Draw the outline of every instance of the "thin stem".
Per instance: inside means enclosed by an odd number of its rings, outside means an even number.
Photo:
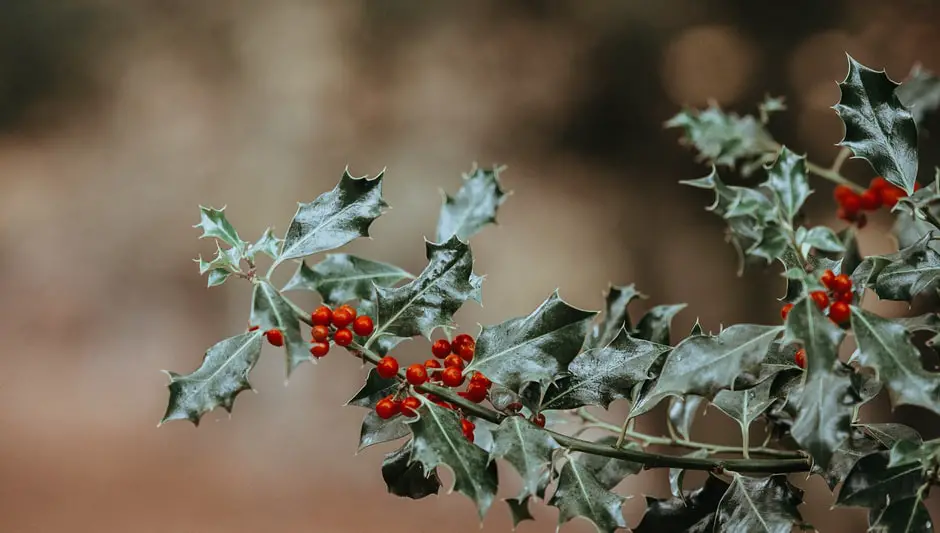
[[[836,157],[832,165],[830,170],[837,173],[839,172],[843,164],[848,158],[851,154],[850,148],[842,147]]]
[[[864,192],[864,188],[850,181],[844,177],[837,171],[817,165],[807,160],[805,163],[807,170],[811,173],[840,185],[846,186],[859,193]]]
[[[746,459],[750,458],[749,447],[749,426],[744,424],[740,424],[741,433],[742,437],[742,456]]]

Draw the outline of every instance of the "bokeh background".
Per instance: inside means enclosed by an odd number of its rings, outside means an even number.
[[[332,187],[347,164],[356,176],[387,169],[386,196],[394,208],[373,226],[374,239],[355,243],[348,250],[418,271],[424,263],[423,236],[432,236],[442,189],[453,191],[473,162],[505,164],[504,184],[515,191],[501,211],[500,224],[475,238],[476,271],[487,274],[483,309],[470,303],[457,317],[469,329],[527,314],[555,289],[577,306],[598,309],[607,285],[635,282],[651,298],[635,305],[635,312],[659,303],[689,302],[674,328],[685,333],[698,316],[709,330],[731,322],[775,322],[783,287],[776,266],[737,277],[735,252],[722,241],[722,222],[703,210],[709,194],[676,184],[706,172],[661,124],[684,105],[702,106],[710,99],[729,109],[751,113],[766,93],[785,96],[790,109],[771,120],[776,138],[824,164],[834,157],[842,126],[831,109],[846,71],[844,52],[901,80],[916,61],[940,70],[939,10],[931,1],[553,0],[449,2],[375,1],[1,0],[0,5],[0,336],[0,533],[55,532],[479,532],[472,503],[458,494],[414,502],[387,495],[378,469],[387,445],[355,455],[361,409],[343,406],[365,373],[341,353],[300,369],[285,388],[281,354],[267,348],[252,381],[259,394],[242,394],[231,419],[222,411],[207,414],[198,430],[183,421],[156,428],[167,399],[165,368],[187,373],[198,365],[206,347],[245,328],[251,291],[236,279],[209,291],[191,259],[214,251],[210,242],[197,240],[198,205],[228,206],[228,215],[244,237],[254,239],[270,224],[283,233],[297,205]],[[808,490],[802,513],[824,533],[864,531],[864,511],[828,510],[834,498],[817,478],[798,482]],[[620,489],[636,496],[624,507],[629,525],[638,524],[645,494],[668,495],[664,471],[630,477]],[[914,408],[892,414],[883,398],[865,411],[870,420],[902,419],[935,438],[937,423]],[[707,414],[694,429],[697,437],[736,444],[737,429],[718,412]],[[809,216],[837,227],[828,183],[816,182]],[[886,215],[861,233],[864,253],[890,252]],[[537,505],[538,522],[523,523],[519,532],[553,531],[556,511]],[[508,511],[497,501],[484,524],[488,531],[508,531]],[[425,359],[426,343],[417,339],[403,348],[403,359]],[[872,176],[866,165],[849,161],[845,170],[862,183]],[[922,169],[936,163],[935,138],[926,137]],[[505,497],[514,492],[512,470],[501,467]],[[640,424],[659,433],[661,409]],[[884,314],[903,314],[905,307],[874,303]],[[592,531],[589,524],[576,520],[565,531]],[[607,415],[615,423],[625,410],[619,404]],[[928,119],[926,129],[940,132],[940,120]]]

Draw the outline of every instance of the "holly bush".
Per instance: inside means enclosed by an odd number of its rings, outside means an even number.
[[[215,239],[218,249],[212,260],[196,259],[211,288],[233,277],[249,281],[253,290],[249,329],[209,347],[199,368],[186,376],[168,371],[170,398],[163,422],[185,419],[197,424],[203,415],[219,406],[231,412],[237,393],[251,388],[248,378],[266,343],[284,348],[288,376],[304,362],[316,362],[341,348],[373,368],[347,404],[366,409],[359,439],[359,449],[390,441],[404,442],[385,458],[380,472],[391,494],[417,499],[440,492],[439,467],[452,470],[455,490],[473,499],[482,520],[498,493],[497,459],[517,470],[523,488],[505,501],[515,524],[532,518],[528,506],[537,499],[559,509],[559,525],[581,516],[605,533],[627,527],[621,509],[625,497],[612,490],[625,478],[644,469],[668,469],[671,499],[650,498],[636,532],[783,532],[814,529],[800,515],[803,492],[789,481],[789,474],[820,475],[836,493],[834,505],[867,508],[871,530],[890,532],[933,531],[924,501],[940,470],[940,440],[926,441],[910,426],[861,420],[858,408],[885,391],[894,405],[912,405],[940,414],[940,375],[925,369],[922,359],[940,336],[940,315],[933,313],[901,318],[882,317],[863,307],[865,297],[908,302],[936,295],[940,269],[937,206],[940,201],[940,169],[929,186],[918,186],[918,120],[940,103],[940,79],[919,68],[901,85],[849,58],[849,70],[835,109],[845,126],[842,150],[832,166],[820,166],[777,142],[767,128],[771,114],[785,110],[782,99],[765,99],[756,117],[729,114],[716,107],[683,111],[667,122],[711,169],[707,176],[682,183],[714,193],[709,210],[727,221],[727,239],[738,252],[742,266],[780,264],[786,281],[779,324],[735,324],[712,334],[698,325],[673,345],[672,319],[685,305],[657,305],[635,322],[627,307],[642,295],[634,285],[610,286],[602,313],[578,309],[554,293],[529,314],[484,327],[475,337],[459,331],[452,316],[468,301],[482,302],[482,276],[476,274],[469,240],[493,222],[507,195],[500,182],[501,167],[472,169],[454,196],[445,195],[433,242],[426,243],[428,265],[417,275],[387,263],[347,254],[329,254],[312,264],[306,259],[369,235],[369,228],[388,206],[382,198],[383,176],[356,179],[346,171],[334,189],[299,207],[282,239],[268,229],[254,244],[243,240],[221,210],[201,207],[201,237]],[[890,255],[863,256],[855,239],[870,210],[890,209],[900,250]],[[689,431],[700,406],[709,404],[741,425],[740,447],[692,441]],[[839,217],[850,224],[842,231],[810,223],[803,214],[812,176],[833,182]],[[427,362],[400,366],[393,353],[402,340],[434,337]],[[634,420],[666,401],[668,436],[638,432]],[[849,155],[869,161],[875,177],[863,188],[842,175],[839,169]],[[622,425],[603,422],[588,407],[608,408],[616,400],[629,400],[630,411]],[[293,291],[314,291],[323,304],[308,313],[284,294]],[[727,185],[718,170],[749,176],[766,174],[760,184]],[[271,274],[287,262],[297,269],[283,288],[273,285]],[[682,480],[689,469],[709,472],[702,486],[686,489]],[[762,443],[749,443],[749,427],[760,418],[768,429]],[[578,423],[573,433],[556,431],[565,420]],[[582,438],[590,428],[605,433],[596,440]],[[255,264],[263,255],[272,259],[266,272]],[[927,331],[926,342],[913,337]]]

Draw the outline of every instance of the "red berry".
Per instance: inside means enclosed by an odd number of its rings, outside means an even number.
[[[827,288],[831,289],[831,284],[835,277],[835,275],[833,271],[827,268],[820,277],[821,283]]]
[[[464,378],[461,368],[455,367],[448,367],[443,370],[441,378],[444,385],[451,387],[457,387],[463,384]]]
[[[256,325],[252,326],[249,326],[248,330],[246,331],[250,332],[258,330],[260,326]]]
[[[397,375],[399,368],[399,364],[395,358],[391,356],[386,356],[379,360],[376,366],[377,372],[379,376],[385,379],[390,379]]]
[[[832,321],[838,324],[843,324],[850,318],[850,309],[849,304],[839,301],[834,303],[833,303],[829,310],[829,316]]]
[[[341,307],[332,313],[332,324],[338,328],[345,328],[351,324],[355,318],[352,312],[346,307]]]
[[[879,191],[874,189],[868,189],[862,193],[860,197],[860,205],[863,210],[872,211],[876,210],[881,207],[882,203],[881,195]]]
[[[480,383],[476,383],[471,381],[466,390],[466,398],[473,403],[479,403],[486,399],[488,389],[486,386]]]
[[[440,369],[442,366],[438,360],[434,359],[428,359],[424,364],[427,369]],[[437,380],[441,378],[441,371],[434,371],[430,373],[430,379]]]
[[[336,344],[340,346],[347,346],[351,344],[353,340],[353,336],[352,332],[348,329],[342,328],[344,329],[339,329],[333,334],[333,339]]]
[[[321,358],[327,355],[331,345],[327,342],[320,341],[322,342],[314,342],[309,352],[316,358]]]
[[[850,222],[854,222],[855,218],[857,217],[857,213],[848,213],[843,207],[839,207],[836,214],[838,219]]]
[[[453,410],[454,406],[451,404],[442,400],[438,400],[433,403],[438,406],[445,409]]]
[[[844,210],[847,216],[855,216],[861,208],[861,196],[852,191],[851,195],[845,196],[840,203],[841,206]]]
[[[781,316],[784,321],[787,317],[790,312],[794,306],[794,304],[792,303],[786,303],[781,309]]]
[[[420,364],[412,364],[406,370],[406,379],[411,385],[418,386],[422,385],[428,381],[428,374],[425,366]]]
[[[375,407],[375,410],[377,414],[381,419],[386,420],[391,418],[400,412],[401,408],[401,403],[395,400],[392,395],[378,401]]]
[[[470,421],[466,419],[460,419],[462,434],[472,442],[473,442],[475,425]]]
[[[891,188],[883,189],[881,192],[882,203],[889,208],[893,208],[897,203],[899,199],[907,196],[903,190],[892,186]]]
[[[264,333],[269,343],[273,345],[278,347],[283,346],[284,340],[283,334],[280,330],[276,329],[271,329]]]
[[[465,334],[459,334],[453,340],[451,348],[453,353],[459,355],[459,347],[464,344],[474,342],[473,338],[469,335]]]
[[[483,386],[488,390],[492,387],[492,382],[485,376],[479,372],[474,372],[470,379],[471,384],[474,383],[478,383]]]
[[[835,301],[841,302],[847,304],[852,304],[854,299],[854,294],[850,291],[839,293],[834,294]]]
[[[329,331],[328,327],[321,325],[316,325],[311,330],[311,335],[314,341],[319,342],[326,342],[329,338]]]
[[[471,433],[465,433],[464,436],[466,437],[469,442],[473,443],[475,439],[475,436],[473,432],[469,432]]]
[[[321,306],[316,309],[311,315],[311,321],[314,325],[325,326],[329,326],[331,322],[332,318],[332,312],[330,308],[326,306]]]
[[[451,353],[451,344],[445,339],[439,339],[433,343],[432,348],[432,354],[436,357],[442,359]]]
[[[452,354],[447,356],[444,360],[444,368],[455,367],[461,370],[464,366],[464,360],[458,355]]]
[[[915,192],[921,189],[921,185],[919,182],[915,182],[913,186],[913,189]]]
[[[408,396],[402,401],[401,408],[401,413],[405,416],[410,418],[417,416],[417,411],[421,405],[421,401],[416,397],[412,396]]]
[[[468,362],[472,361],[474,355],[475,349],[475,344],[473,341],[464,343],[459,347],[458,354],[464,361]]]
[[[802,369],[806,369],[806,353],[805,349],[800,348],[796,353],[794,357],[795,362],[797,366],[798,366]]]
[[[370,335],[374,330],[374,323],[370,316],[363,315],[356,318],[353,323],[353,330],[356,334],[356,335],[364,337]]]
[[[839,293],[851,291],[852,287],[852,283],[850,278],[845,274],[840,274],[834,278],[832,284],[831,288],[834,292]]]
[[[819,309],[822,310],[829,306],[829,297],[825,291],[812,291],[809,295]]]
[[[545,415],[541,413],[532,416],[531,422],[540,427],[544,428],[546,421]]]
[[[519,402],[512,402],[506,406],[505,410],[509,412],[516,412],[520,411],[523,407],[523,404]]]
[[[874,178],[870,181],[869,189],[873,190],[878,191],[891,187],[890,183],[882,177],[879,176]]]
[[[852,188],[845,185],[837,185],[834,190],[833,195],[837,203],[842,204],[844,201],[844,199],[855,194]]]

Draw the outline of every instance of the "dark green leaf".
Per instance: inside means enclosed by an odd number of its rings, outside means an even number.
[[[445,194],[437,226],[437,242],[445,242],[455,235],[464,242],[488,224],[495,224],[497,211],[507,195],[501,188],[499,178],[500,167],[485,170],[476,168],[469,174],[463,175],[463,184],[454,197]]]
[[[865,259],[853,275],[853,279],[872,288],[882,299],[910,301],[917,295],[935,286],[940,277],[940,253],[931,247],[932,235],[925,235],[922,239],[894,254],[883,256],[871,256]]]
[[[504,459],[508,462],[518,471],[529,494],[535,494],[542,472],[547,468],[551,461],[553,450],[558,449],[558,445],[549,433],[521,417],[513,416],[504,419],[494,431],[494,445],[490,453],[490,460]]]
[[[310,268],[303,261],[299,264],[298,269],[282,290],[303,290],[319,292],[324,302],[329,305],[335,305],[358,299],[371,299],[373,295],[373,284],[383,287],[391,287],[405,278],[414,279],[411,274],[395,266],[385,263],[370,260],[347,254],[328,254],[324,260]]]
[[[704,399],[703,397],[692,395],[671,398],[668,410],[668,415],[669,421],[678,434],[686,440],[690,439],[690,435],[691,427],[698,409]]]
[[[760,236],[752,246],[745,250],[748,254],[765,259],[768,264],[779,258],[787,249],[789,245],[789,238],[785,229],[779,225],[773,224],[769,224],[762,227],[760,232]]]
[[[682,488],[684,477],[686,470],[678,468],[670,468],[668,476],[669,480],[671,494],[675,497],[685,501],[686,496]],[[685,455],[682,457],[691,458],[698,458],[702,459],[708,457],[708,451],[704,449],[699,449]]]
[[[347,401],[346,405],[361,407],[369,409],[373,409],[379,400],[395,393],[397,389],[401,386],[401,382],[396,378],[389,379],[381,378],[375,368],[370,368],[366,381],[354,397]]]
[[[923,68],[918,63],[912,69],[907,78],[895,91],[897,97],[904,106],[910,109],[913,118],[920,126],[925,114],[940,108],[940,78]]]
[[[608,533],[627,527],[621,511],[625,498],[604,488],[590,471],[576,461],[568,460],[562,468],[556,490],[548,504],[559,509],[559,526],[577,517],[583,517],[592,522],[599,532]]]
[[[526,495],[519,498],[509,498],[505,500],[508,505],[509,506],[513,523],[513,532],[517,528],[518,524],[523,521],[535,519],[529,509],[529,502],[531,498],[531,495]]]
[[[454,237],[442,244],[426,243],[429,264],[417,278],[402,286],[393,288],[376,287],[377,307],[375,322],[375,331],[365,347],[370,345],[383,335],[393,335],[399,337],[409,337],[420,335],[429,338],[434,329],[440,327],[453,328],[453,315],[469,298],[480,302],[482,278],[472,273],[473,258],[469,246]]]
[[[885,505],[889,497],[894,501],[912,497],[923,482],[923,474],[919,463],[911,463],[891,468],[888,467],[889,455],[887,451],[866,455],[857,461],[846,478],[836,501],[835,506],[876,508]]]
[[[203,231],[199,238],[215,238],[227,243],[234,248],[241,250],[248,244],[240,238],[232,225],[228,222],[224,213],[225,207],[218,210],[208,207],[200,206],[200,223],[192,227],[202,229]]]
[[[741,372],[756,371],[774,339],[782,332],[782,327],[745,324],[730,326],[717,336],[696,336],[687,338],[678,344],[668,356],[659,378],[648,396],[633,409],[631,417],[647,412],[667,396],[680,396],[691,394],[712,398],[721,390],[730,387]]]
[[[812,249],[828,252],[841,252],[845,251],[845,245],[836,233],[831,229],[825,226],[816,226],[808,230],[803,227],[798,228],[797,232],[796,239],[801,248],[802,255],[808,255]]]
[[[650,369],[661,356],[670,350],[670,346],[631,337],[626,330],[621,330],[620,334],[606,347],[592,349],[577,355],[567,368],[572,377],[564,381],[564,386],[549,388],[542,405],[542,409],[570,409],[587,405],[599,405],[607,409],[610,403],[618,399],[629,398],[630,392],[635,385],[650,378]]]
[[[860,428],[886,448],[892,448],[899,440],[909,440],[919,443],[923,442],[922,438],[916,430],[906,425],[895,423],[870,423],[868,424],[859,424]]]
[[[913,462],[924,462],[934,455],[937,450],[936,443],[930,441],[925,443],[909,440],[901,440],[896,442],[889,452],[889,468]]]
[[[301,258],[320,252],[338,248],[359,237],[368,237],[370,224],[379,217],[388,205],[382,198],[382,172],[373,179],[351,177],[347,169],[334,189],[321,195],[311,203],[301,203],[290,224],[279,254],[276,264],[292,259]]]
[[[703,530],[691,529],[704,520],[709,524],[719,504],[729,487],[727,483],[716,477],[709,476],[702,487],[694,491],[686,491],[683,498],[675,497],[668,500],[661,500],[647,496],[647,509],[639,525],[634,529],[634,533],[656,533],[698,531],[712,531],[711,529]]]
[[[923,497],[919,491],[914,497],[897,500],[893,499],[884,509],[878,511],[873,520],[869,531],[876,533],[930,533],[934,531],[930,515],[923,501]]]
[[[822,469],[818,465],[814,465],[813,472],[822,475],[831,490],[834,490],[837,485],[843,481],[856,462],[861,458],[869,454],[874,453],[882,449],[880,443],[858,428],[853,428],[849,436],[835,451],[827,467]]]
[[[849,71],[845,80],[839,84],[841,91],[841,101],[834,107],[845,125],[845,135],[840,145],[850,148],[856,157],[866,159],[877,174],[911,194],[917,175],[918,160],[917,151],[917,129],[911,113],[894,94],[898,84],[889,79],[884,71],[875,71],[860,64],[849,56]]]
[[[412,452],[412,443],[410,439],[399,449],[386,455],[381,468],[383,478],[387,486],[389,493],[402,497],[407,497],[413,499],[420,499],[433,494],[438,494],[441,484],[435,469],[426,474],[421,464],[411,462]]]
[[[556,291],[528,316],[510,319],[496,326],[484,326],[477,340],[475,356],[466,371],[478,370],[495,382],[518,393],[528,383],[535,382],[543,389],[564,371],[579,352],[595,313],[574,308],[562,300]]]
[[[760,478],[751,477],[734,474],[734,480],[719,504],[715,530],[725,533],[790,533],[794,524],[801,522],[802,518],[796,507],[802,503],[803,491],[789,483],[785,475],[776,475]]]
[[[918,349],[910,342],[910,335],[903,325],[859,308],[852,306],[852,326],[859,348],[858,363],[874,368],[878,373],[879,378],[891,393],[894,405],[908,404],[921,406],[936,412],[940,412],[940,381],[937,374],[923,370]]]
[[[249,258],[254,259],[257,253],[263,253],[273,259],[277,259],[278,252],[282,240],[276,237],[271,229],[272,228],[267,228],[261,237],[253,244],[249,247],[245,254]]]
[[[166,372],[170,379],[169,387],[170,395],[167,410],[160,423],[175,420],[187,419],[197,426],[202,415],[220,406],[230,413],[237,393],[251,388],[247,378],[259,358],[261,350],[261,331],[255,331],[228,338],[219,342],[208,349],[199,368],[190,374],[182,375],[172,372]]]
[[[770,396],[772,380],[766,380],[757,386],[746,390],[724,390],[718,393],[710,403],[737,422],[742,427],[742,431],[746,431],[753,421],[757,419],[768,407],[775,402],[776,398]]]
[[[459,417],[453,410],[445,409],[426,401],[418,412],[419,417],[408,425],[414,435],[413,460],[421,463],[427,471],[442,465],[448,467],[454,474],[454,489],[470,497],[476,504],[481,520],[494,499],[498,483],[496,463],[490,463],[488,454],[468,441],[461,433]]]
[[[681,142],[694,146],[699,153],[698,160],[734,168],[740,164],[745,170],[751,170],[776,148],[776,143],[760,122],[750,115],[741,117],[733,113],[726,113],[714,105],[702,111],[685,110],[675,116],[664,125],[668,128],[679,127],[685,132]]]
[[[649,310],[641,319],[637,327],[636,337],[664,345],[670,345],[670,329],[672,320],[676,314],[688,306],[685,304],[675,304],[673,305],[658,305]]]
[[[266,281],[260,281],[255,284],[252,299],[252,308],[250,318],[251,324],[259,326],[261,331],[266,331],[272,329],[279,329],[283,334],[285,341],[287,372],[288,377],[301,363],[312,360],[309,351],[309,344],[302,338],[300,330],[300,320],[293,308],[275,288]]]
[[[607,291],[605,310],[602,322],[594,325],[585,342],[584,349],[603,347],[612,341],[622,329],[633,332],[633,325],[628,312],[628,306],[633,300],[647,297],[635,289],[635,283],[624,286],[611,286]]]
[[[639,473],[643,467],[641,463],[584,453],[577,453],[574,460],[586,471],[593,475],[595,480],[605,489],[610,490],[614,488],[628,476]],[[618,439],[613,436],[605,436],[595,441],[597,444],[614,447]],[[623,449],[640,451],[640,447],[635,443],[628,443],[623,445]]]
[[[361,427],[358,450],[360,451],[368,447],[373,445],[396,440],[405,437],[410,433],[403,417],[399,416],[386,420],[381,419],[374,410],[370,410],[364,417]]]
[[[772,166],[767,170],[768,180],[762,184],[771,191],[776,204],[786,220],[792,224],[793,219],[811,193],[805,165],[805,156],[799,156],[783,146]]]

